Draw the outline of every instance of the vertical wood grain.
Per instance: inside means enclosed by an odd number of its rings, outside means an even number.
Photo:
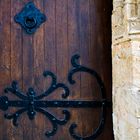
[[[68,60],[68,25],[68,13],[67,8],[68,4],[68,0],[56,0],[56,44],[57,66],[57,70],[58,80],[64,83],[66,83],[67,79],[68,67],[69,58]],[[68,129],[63,126],[61,127],[59,127],[59,131],[58,138],[60,139],[64,139],[67,135]],[[63,98],[61,96],[62,91],[58,93],[60,95],[59,98]],[[62,113],[62,109],[59,110],[57,109],[59,111],[59,115],[61,111]],[[61,131],[63,134],[64,135],[60,135]]]
[[[22,38],[23,54],[23,59],[22,57],[23,65],[23,90],[25,94],[27,93],[28,89],[29,88],[34,86],[34,69],[33,71],[34,67],[34,52],[33,39],[33,35],[29,35],[25,32],[26,31],[22,29]],[[24,113],[23,116],[24,117],[23,124],[24,124],[23,127],[23,139],[25,140],[29,140],[33,139],[34,123],[33,121],[29,120],[28,115],[27,117],[27,113]],[[29,1],[27,0],[23,0],[22,3],[22,9]]]
[[[79,26],[80,30],[79,32],[80,36],[80,48],[79,52],[81,57],[81,61],[80,61],[82,65],[89,65],[88,61],[89,59],[89,53],[88,49],[89,45],[89,1],[87,0],[88,1],[82,0],[80,0],[79,8],[80,6],[79,12],[80,10],[79,19],[79,24],[80,22]],[[80,98],[85,100],[86,99],[91,99],[87,97],[92,97],[91,96],[88,91],[90,91],[89,84],[89,78],[87,74],[83,73],[81,73],[81,79],[80,83],[81,81],[80,89],[81,91]],[[81,111],[80,109],[81,118],[80,116],[81,120],[81,123],[82,121],[81,126],[82,124],[81,129],[81,135],[85,136],[87,133],[87,126],[88,122],[87,121],[87,117],[90,116],[86,113],[89,113],[83,109]],[[84,123],[82,120],[85,120]],[[87,114],[86,116],[83,114]],[[88,127],[90,127],[89,125]],[[88,93],[88,96],[87,95]]]
[[[45,86],[45,81],[43,75],[42,75],[45,69],[45,63],[44,58],[45,60],[44,51],[44,36],[45,38],[44,31],[44,24],[40,26],[40,27],[34,35],[33,37],[33,41],[34,55],[33,53],[34,61],[34,65],[33,69],[34,75],[34,88],[37,94],[38,95],[42,93],[43,93]],[[33,139],[40,140],[40,138],[44,138],[45,136],[45,124],[44,124],[46,117],[41,114],[37,113],[36,117],[34,121],[33,132]],[[34,0],[34,3],[38,9],[40,9],[41,12],[44,13],[44,1]]]
[[[37,8],[48,17],[46,22],[42,24],[36,32],[32,35],[26,34],[19,24],[16,24],[13,19],[15,15],[22,9],[29,0],[23,0],[19,1],[15,0],[6,0],[4,1],[0,1],[0,50],[0,88],[1,96],[4,87],[10,84],[12,80],[17,80],[19,83],[21,88],[24,92],[26,94],[29,87],[33,87],[37,94],[40,94],[48,88],[51,81],[50,79],[46,80],[43,78],[42,74],[44,70],[49,70],[56,74],[58,82],[62,82],[68,85],[70,89],[70,95],[67,100],[78,100],[82,99],[85,100],[100,99],[99,94],[98,95],[99,89],[94,78],[87,74],[83,73],[78,73],[73,77],[76,81],[76,85],[70,85],[67,80],[67,76],[68,72],[72,67],[70,62],[71,58],[74,54],[78,54],[81,56],[80,60],[80,64],[84,65],[97,71],[100,75],[105,84],[107,99],[111,100],[112,81],[111,76],[111,6],[111,1],[107,0],[102,2],[98,0],[33,0]],[[84,136],[90,135],[99,122],[99,109],[69,109],[71,116],[71,120],[66,125],[62,126],[58,125],[58,130],[56,135],[50,138],[47,138],[44,134],[46,131],[52,128],[52,126],[48,119],[40,113],[38,113],[33,121],[29,120],[27,113],[22,114],[20,119],[18,128],[13,127],[11,122],[6,120],[1,117],[0,122],[0,140],[44,140],[49,139],[52,140],[73,140],[69,133],[69,126],[74,122],[78,123],[78,128],[76,130],[79,135]],[[107,118],[104,131],[97,139],[98,140],[108,139],[109,140],[113,140],[112,131],[112,122],[111,109],[107,109]],[[54,99],[62,100],[62,90],[58,90],[44,99],[46,100],[56,100]],[[63,118],[62,109],[53,109],[48,108],[46,109],[58,118]],[[13,95],[8,97],[11,99],[18,99]],[[14,112],[16,109],[12,109]]]
[[[68,0],[68,38],[69,54],[69,70],[72,69],[71,61],[71,57],[76,54],[79,54],[80,56],[80,23],[79,19],[80,11],[80,0],[74,1],[76,0]],[[80,99],[81,89],[80,90],[81,82],[81,74],[79,73],[77,73],[74,77],[76,84],[68,86],[70,87],[70,100],[76,99]],[[79,125],[78,126],[77,131],[80,132],[81,130],[82,123],[81,122],[81,116],[80,111],[78,111],[75,109],[71,109],[71,120],[68,126],[66,127],[68,127],[74,122]],[[71,139],[71,136],[67,135],[69,136],[69,139]]]
[[[17,24],[16,24],[14,20],[14,16],[20,11],[22,7],[22,3],[20,2],[15,1],[17,0],[12,0],[11,3],[11,59],[11,81],[9,82],[12,82],[12,80],[16,80],[19,84],[20,89],[22,90],[22,69],[23,65],[22,60],[22,32],[21,27]],[[23,139],[23,126],[22,128],[23,123],[20,123],[21,122],[23,122],[23,116],[19,119],[19,124],[18,127],[16,127],[11,124],[12,126],[11,132],[12,136],[15,140]],[[20,99],[15,96],[11,95],[10,99],[14,99],[12,100],[18,99],[18,100]],[[17,109],[12,109],[13,112],[17,111]]]
[[[56,0],[47,0],[49,1],[44,0],[44,12],[47,17],[47,21],[45,25],[44,32],[44,40],[45,46],[44,50],[45,60],[45,70],[47,70],[52,71],[55,75],[57,72],[57,59],[56,42]],[[52,125],[49,121],[49,120],[45,118],[45,131],[47,130],[51,130],[49,129],[52,128]],[[53,92],[53,93],[45,98],[47,100],[55,100],[56,98],[57,92]],[[51,79],[47,78],[49,79],[45,80],[45,89],[46,89],[50,86],[51,80]],[[50,109],[45,109],[50,112],[50,110],[52,114],[56,114],[57,111],[53,109],[53,110]],[[55,137],[49,138],[44,138],[44,140],[47,139],[58,139],[58,135],[53,136]]]
[[[10,33],[10,14],[11,10],[10,6],[10,0],[6,0],[4,1],[0,1],[0,33],[1,33],[0,38],[0,80],[1,78],[0,85],[0,91],[2,96],[4,92],[3,91],[6,85],[10,84],[11,74],[10,67],[11,69],[10,60],[10,50],[11,52],[10,45],[10,40],[11,42]],[[1,113],[2,116],[1,117],[0,121],[2,125],[1,124],[0,134],[2,134],[1,137],[0,135],[1,139],[8,139],[10,134],[11,124],[10,126],[7,120],[6,122],[3,116],[5,114]],[[6,16],[7,15],[9,16]]]
[[[95,68],[100,75],[105,85],[106,91],[106,98],[111,101],[112,91],[111,86],[112,88],[112,79],[111,74],[112,76],[111,69],[112,71],[111,62],[111,13],[112,9],[111,8],[112,6],[110,1],[109,0],[102,2],[102,4],[97,0],[90,0],[90,23],[91,21],[90,28],[91,35],[90,44],[90,52],[94,52],[93,53],[91,56],[90,54],[91,62],[91,67]],[[112,124],[112,112],[111,108],[108,108],[106,114],[106,120],[105,127],[103,132],[97,139],[101,140],[104,138],[109,139],[113,139]],[[95,81],[91,81],[92,86],[94,82]],[[97,120],[97,116],[96,119],[93,116],[93,119]],[[95,54],[96,52],[96,55],[93,55]]]

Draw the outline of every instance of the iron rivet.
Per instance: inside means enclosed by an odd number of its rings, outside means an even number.
[[[35,104],[33,103],[35,102],[31,101],[31,105]]]
[[[77,104],[81,105],[83,103],[80,102]]]
[[[56,86],[57,85],[53,85],[54,89]]]
[[[15,116],[18,117],[20,115],[16,113]]]
[[[55,102],[55,105],[59,104],[57,103],[59,102]]]
[[[51,120],[55,121],[57,119],[54,118]]]
[[[5,101],[6,104],[8,104],[8,101]]]

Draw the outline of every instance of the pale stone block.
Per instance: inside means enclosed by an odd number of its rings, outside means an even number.
[[[140,140],[140,129],[138,129],[138,133],[139,139],[137,140]]]
[[[134,18],[130,18],[128,21],[128,33],[131,34],[135,34],[136,37],[138,33],[139,35],[140,33],[140,19],[136,18],[138,17],[132,17]]]
[[[115,0],[113,1],[114,7],[112,19],[112,36],[113,34],[112,41],[112,50],[113,82],[113,126],[115,138],[115,140],[140,140],[140,17],[140,0]]]

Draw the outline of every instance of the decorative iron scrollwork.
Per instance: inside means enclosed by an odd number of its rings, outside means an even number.
[[[68,78],[68,80],[71,84],[75,84],[77,82],[73,80],[73,75],[78,72],[85,72],[90,74],[96,79],[98,84],[100,88],[100,94],[102,101],[99,101],[100,105],[98,104],[101,108],[100,118],[100,122],[98,126],[91,136],[85,137],[84,138],[76,134],[74,130],[76,129],[77,125],[78,124],[73,123],[70,127],[69,131],[70,131],[71,136],[77,140],[94,140],[102,131],[104,126],[105,120],[105,110],[108,105],[111,105],[111,103],[106,101],[105,94],[105,88],[103,82],[97,72],[81,65],[78,63],[78,59],[81,57],[78,55],[74,55],[71,60],[71,65],[72,63],[73,68],[69,73]]]
[[[33,34],[42,23],[46,21],[46,16],[38,10],[35,6],[33,2],[28,2],[30,3],[27,3],[20,13],[16,15],[14,19],[15,19],[15,22],[19,23],[26,32],[26,33],[31,34]]]
[[[36,95],[36,93],[33,88],[29,88],[26,94],[28,95],[26,95],[22,92],[18,86],[18,83],[15,81],[12,82],[11,86],[10,86],[5,89],[5,93],[9,93],[13,94],[19,98],[21,100],[15,100],[13,101],[9,100],[7,96],[1,96],[0,99],[0,109],[4,111],[8,110],[10,107],[19,108],[15,113],[11,114],[5,114],[5,118],[7,119],[11,119],[13,121],[13,125],[18,126],[17,120],[21,115],[22,113],[27,112],[27,114],[30,120],[34,119],[36,115],[36,113],[41,113],[45,115],[50,121],[52,123],[53,129],[49,131],[46,132],[46,136],[49,137],[55,135],[57,131],[58,127],[58,125],[65,125],[70,119],[70,113],[66,108],[97,108],[101,108],[100,122],[98,126],[91,136],[85,137],[83,137],[75,133],[75,130],[77,126],[78,125],[74,123],[70,126],[69,131],[72,137],[77,140],[94,140],[102,131],[104,126],[105,120],[105,108],[111,106],[111,102],[107,101],[105,97],[105,88],[103,82],[100,77],[95,71],[81,65],[77,62],[80,56],[78,55],[74,55],[71,60],[71,62],[73,67],[70,71],[68,75],[68,80],[70,84],[74,84],[77,82],[73,80],[73,75],[77,73],[78,72],[85,72],[90,74],[95,78],[96,78],[98,84],[100,88],[100,94],[102,99],[98,101],[84,101],[78,100],[74,101],[60,100],[56,100],[50,101],[46,100],[46,101],[42,100],[40,100],[49,95],[59,88],[62,88],[64,92],[62,95],[63,99],[68,97],[70,92],[68,87],[65,84],[57,82],[57,77],[52,72],[48,71],[43,72],[44,77],[51,77],[52,81],[50,86],[45,92],[40,94],[41,95]],[[56,108],[60,107],[61,108],[65,108],[65,109],[61,112],[64,114],[64,119],[61,120],[56,118],[56,117],[46,110],[44,109],[49,107],[52,108]]]

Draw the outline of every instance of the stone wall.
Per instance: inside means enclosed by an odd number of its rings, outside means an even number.
[[[113,74],[113,118],[114,130],[115,140],[140,140],[140,0],[114,0],[113,2],[112,25],[112,52]]]

